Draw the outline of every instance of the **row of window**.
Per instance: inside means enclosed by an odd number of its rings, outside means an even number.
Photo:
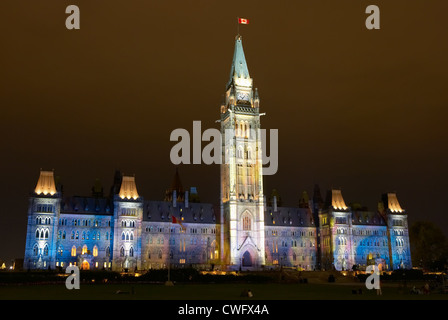
[[[385,230],[380,230],[362,229],[354,229],[353,232],[354,235],[365,235],[369,236],[374,235],[378,236],[380,235],[385,236],[387,235],[387,231]]]
[[[39,247],[36,243],[33,247],[33,255],[36,256],[41,255],[48,256],[49,252],[49,249],[47,244],[45,244],[43,248],[39,248]]]
[[[312,254],[306,255],[305,254],[298,256],[295,252],[291,252],[293,253],[289,255],[292,259],[294,261],[299,261],[297,260],[306,261],[314,261],[315,257],[316,256]],[[286,261],[288,257],[289,256],[285,253],[283,253],[281,257],[281,260]],[[274,264],[278,264],[278,259],[273,259],[272,262]],[[265,253],[265,258],[268,262],[269,258],[269,257],[267,253]]]
[[[135,228],[135,221],[133,220],[122,220],[121,226],[124,227],[130,227]]]
[[[95,219],[72,219],[72,226],[77,226],[96,227],[101,227],[102,225],[101,220]],[[67,225],[67,219],[59,219],[59,225]],[[107,224],[106,226],[110,227],[111,225],[111,223],[109,219],[106,223]]]
[[[43,212],[50,213],[54,213],[54,206],[49,204],[38,204],[37,206],[36,204],[35,211],[38,212]]]
[[[201,246],[210,245],[210,238],[204,239],[206,238],[199,238],[193,237],[191,238],[190,239],[190,245],[196,245],[200,244]],[[154,237],[148,237],[146,240],[146,244],[157,244],[159,245],[164,244],[165,239],[162,237],[152,238]],[[169,238],[171,239],[168,239],[169,243],[169,245],[175,245],[177,240],[173,238]],[[184,248],[185,246],[186,240],[184,239],[179,239],[179,243],[183,244]],[[216,242],[214,240],[212,244],[213,246]]]
[[[136,216],[137,214],[137,209],[133,208],[122,208],[121,213],[122,216]]]
[[[122,232],[122,240],[125,241],[133,241],[134,239],[134,232],[130,231],[132,232]]]
[[[235,124],[235,136],[239,137],[248,138],[254,138],[255,136],[255,132],[251,125],[251,124],[246,121],[236,121]]]
[[[103,262],[103,267],[104,269],[108,268],[110,269],[112,265],[112,263],[110,262],[105,262],[107,261]],[[64,267],[64,265],[65,265],[63,261],[59,262],[60,261],[56,261],[56,267]],[[76,267],[77,263],[77,262],[71,262],[70,261],[69,266],[75,265]],[[99,267],[99,263],[97,260],[95,263],[95,268],[97,268]],[[44,263],[45,265],[45,260]]]
[[[387,241],[383,239],[384,240],[374,239],[363,239],[358,242],[355,240],[353,241],[353,245],[355,246],[357,245],[361,247],[382,246],[387,246]],[[338,237],[336,240],[336,244],[339,245],[343,246],[347,245],[347,239],[344,237]]]
[[[305,237],[307,236],[314,237],[316,232],[308,230],[304,231],[305,230],[298,231],[294,230],[296,231],[283,230],[280,234],[284,237],[291,237],[289,236],[298,237]],[[278,230],[266,230],[265,232],[265,236],[267,237],[272,236],[279,236],[279,234]]]
[[[392,222],[393,226],[404,226],[404,221],[400,219],[393,219]]]
[[[89,251],[87,245],[84,245],[82,248],[81,253],[82,255],[86,254],[90,254],[90,249]],[[93,246],[92,254],[94,257],[98,256],[98,248],[95,244],[95,246]],[[77,250],[76,246],[73,246],[71,249],[71,256],[75,257],[77,254]],[[58,254],[62,256],[63,252],[63,251],[62,247],[59,247],[58,252]],[[111,248],[107,247],[106,252],[106,256],[110,256],[110,249]]]
[[[42,217],[38,216],[37,218],[36,216],[36,224],[39,225],[50,225],[52,220],[50,219],[52,218],[46,217]]]
[[[80,240],[78,239],[85,240],[101,240],[101,233],[98,231],[93,231],[91,237],[90,231],[83,231],[81,234],[81,239],[79,231],[72,231],[71,234],[70,239],[73,240]],[[58,230],[57,240],[62,240],[66,239],[66,231],[64,231],[60,230],[59,232]],[[105,232],[105,240],[112,240],[112,231],[109,235],[109,232]]]
[[[48,239],[49,237],[49,230],[47,229],[37,229],[35,233],[36,240],[37,239],[41,240],[44,239]]]
[[[167,233],[167,232],[171,233],[175,233],[176,228],[175,227],[167,228],[169,227],[155,226],[147,226],[145,229],[146,232],[151,233]],[[216,234],[216,228],[189,228],[188,231],[191,234],[199,234],[197,233],[204,234]],[[187,230],[180,227],[179,228],[178,227],[179,233],[183,233]]]
[[[300,247],[304,248],[309,247],[315,247],[315,243],[311,241],[301,241],[300,243]],[[272,251],[273,253],[278,252],[278,240],[273,240],[272,243]],[[291,240],[291,242],[290,246],[293,247],[298,247],[298,242],[295,240]],[[281,247],[285,247],[284,248],[288,247],[288,245],[289,241],[281,241]],[[269,242],[267,240],[266,242],[266,246],[269,246]]]
[[[219,251],[217,247],[215,248],[211,248],[208,252],[204,251],[202,253],[202,260],[204,260],[204,261],[208,258],[213,260],[214,259],[218,259],[219,257]],[[163,259],[164,254],[163,254],[162,250],[159,249],[156,253],[157,260],[158,259]],[[147,256],[149,260],[153,260],[154,256],[151,252],[152,251],[148,251]],[[174,258],[174,253],[172,250],[169,252],[169,256],[170,260]],[[186,259],[184,258],[180,258],[179,263],[185,263]],[[185,250],[184,251],[180,251],[180,252],[184,252]]]

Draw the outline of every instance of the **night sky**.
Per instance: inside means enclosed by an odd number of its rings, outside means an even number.
[[[105,190],[109,191],[116,168],[135,176],[139,193],[146,199],[161,200],[174,175],[175,167],[170,161],[170,150],[175,143],[169,140],[171,130],[183,127],[192,133],[193,120],[202,120],[202,129],[218,128],[220,104],[229,75],[237,29],[237,17],[249,18],[251,24],[240,27],[249,72],[260,94],[263,129],[279,129],[279,169],[276,175],[264,178],[265,195],[269,195],[274,187],[278,190],[285,206],[297,206],[302,190],[311,194],[317,182],[323,193],[330,188],[340,188],[347,204],[357,202],[374,211],[382,193],[396,191],[402,207],[407,210],[409,221],[429,220],[448,232],[447,206],[448,182],[447,155],[448,136],[446,121],[448,102],[448,28],[446,24],[447,1],[374,1],[352,0],[306,1],[204,1],[104,1],[8,0],[0,2],[0,121],[1,151],[0,216],[2,223],[0,235],[0,259],[24,258],[28,199],[37,182],[40,169],[53,170],[60,177],[67,195],[89,195],[96,178],[101,180]],[[203,202],[219,203],[219,165],[180,165],[179,170],[184,187],[196,186]],[[376,4],[381,12],[381,30],[369,30],[365,28],[366,6]],[[65,8],[73,3],[80,8],[80,30],[67,30]]]

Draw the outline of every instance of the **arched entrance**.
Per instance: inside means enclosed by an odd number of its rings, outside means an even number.
[[[81,266],[82,270],[88,270],[90,269],[90,265],[88,261],[85,260],[83,261]]]
[[[249,251],[245,251],[245,252],[242,257],[242,266],[245,267],[252,267],[252,259],[251,255]]]

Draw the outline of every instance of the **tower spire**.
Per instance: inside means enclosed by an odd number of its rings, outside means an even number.
[[[233,58],[231,67],[229,80],[227,85],[227,89],[233,83],[234,83],[236,79],[244,79],[251,80],[245,56],[242,43],[242,36],[238,34],[235,39],[235,45]]]

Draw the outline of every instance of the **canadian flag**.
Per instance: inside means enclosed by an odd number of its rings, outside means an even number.
[[[240,18],[238,19],[239,23],[240,24],[249,24],[249,20],[244,18]]]

